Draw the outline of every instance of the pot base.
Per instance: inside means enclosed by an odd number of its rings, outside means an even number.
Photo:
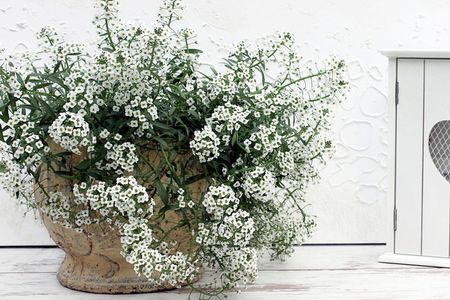
[[[174,289],[175,287],[169,285],[165,286],[150,284],[144,276],[137,276],[133,270],[120,270],[120,265],[106,257],[99,257],[97,254],[96,263],[93,265],[88,262],[77,259],[67,254],[57,273],[57,278],[61,285],[70,289],[85,292],[103,294],[120,294],[147,293]],[[109,270],[105,273],[105,265],[108,265]]]

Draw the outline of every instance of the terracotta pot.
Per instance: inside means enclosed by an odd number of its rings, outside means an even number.
[[[118,294],[151,292],[171,289],[175,287],[168,285],[163,286],[150,284],[144,276],[138,276],[135,272],[132,265],[125,260],[120,253],[122,248],[118,231],[106,223],[102,224],[94,224],[83,227],[83,234],[53,222],[41,211],[43,222],[53,240],[66,254],[57,274],[58,281],[64,286],[76,290],[97,293]],[[73,197],[72,190],[74,182],[58,177],[47,169],[41,172],[41,184],[47,192],[63,192],[66,196]],[[188,247],[192,247],[192,236],[190,231],[183,229],[174,231],[168,236],[178,242],[175,251],[186,252]],[[207,190],[207,183],[205,179],[190,185],[194,200]],[[84,160],[85,154],[80,155],[73,155],[67,162],[67,170]],[[156,151],[148,151],[147,157],[154,165],[160,163],[160,153]],[[165,222],[176,222],[180,219],[175,212],[170,212],[165,215]],[[192,154],[185,154],[177,155],[176,161],[183,165]],[[162,202],[156,194],[152,197],[155,201],[155,215],[162,206]],[[50,141],[50,148],[56,153],[63,151],[60,147]],[[38,204],[42,202],[44,195],[37,188],[36,199]],[[196,174],[198,166],[194,166],[189,170]],[[162,175],[161,182],[168,182],[168,178]],[[145,182],[146,188],[151,189],[151,182]],[[169,227],[164,224],[158,224],[162,229]],[[186,285],[186,282],[180,282],[179,285]]]

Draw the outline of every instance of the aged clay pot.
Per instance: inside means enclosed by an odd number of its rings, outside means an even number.
[[[169,285],[163,286],[150,284],[144,276],[138,276],[135,272],[132,265],[125,260],[120,253],[122,248],[118,231],[106,223],[102,224],[94,224],[83,227],[83,234],[53,222],[45,214],[41,212],[42,219],[51,237],[55,242],[65,253],[65,257],[57,273],[57,278],[62,285],[71,289],[95,293],[116,294],[141,293],[152,292],[173,289],[174,287]],[[58,177],[47,169],[41,172],[41,183],[47,192],[61,191],[67,196],[73,196],[72,189],[74,182]],[[174,230],[169,236],[178,242],[175,251],[187,252],[188,244],[192,247],[192,236],[190,230]],[[200,195],[207,190],[207,180],[202,180],[190,185],[192,194],[194,199],[199,199]],[[67,163],[67,170],[76,165],[84,159],[85,153],[80,155],[73,155]],[[160,161],[160,153],[156,151],[148,151],[147,156],[150,161],[157,165]],[[179,218],[174,212],[169,212],[166,216],[166,222],[176,222]],[[187,161],[191,154],[179,154],[175,160],[181,163]],[[60,147],[53,142],[49,142],[51,149],[56,153],[63,151]],[[37,204],[42,203],[44,195],[37,189],[36,195]],[[162,205],[156,193],[153,197],[156,203],[155,214]],[[167,182],[168,178],[162,175],[161,182]],[[186,285],[186,282],[180,282],[179,285]],[[162,228],[169,225],[159,224]],[[192,170],[195,174],[198,170]]]

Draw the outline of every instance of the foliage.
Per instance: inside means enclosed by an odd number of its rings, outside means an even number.
[[[205,297],[220,296],[225,291],[257,278],[257,255],[269,250],[273,258],[281,258],[292,252],[292,246],[310,233],[314,225],[313,219],[305,212],[304,193],[308,185],[318,179],[318,168],[332,152],[332,141],[327,137],[333,107],[344,94],[348,84],[342,80],[344,62],[332,59],[321,67],[305,68],[294,48],[294,40],[290,33],[275,34],[260,45],[252,46],[242,42],[224,59],[224,71],[205,72],[198,60],[200,54],[193,30],[176,28],[183,7],[180,0],[165,0],[161,8],[157,25],[153,28],[123,23],[118,14],[117,0],[98,0],[99,11],[94,22],[99,34],[98,49],[89,52],[83,45],[67,43],[51,28],[45,28],[38,34],[43,51],[18,57],[4,57],[0,62],[1,185],[22,202],[39,208],[55,221],[79,231],[89,224],[107,222],[120,230],[123,246],[122,255],[135,266],[135,270],[157,284],[167,283],[174,286],[196,278],[201,262],[218,270],[211,284],[191,286]],[[73,193],[50,190],[42,185],[43,175],[49,171],[74,185]],[[188,251],[179,251],[171,233],[178,230],[193,232]],[[194,193],[193,186],[207,182],[207,188],[200,196]],[[32,188],[45,195],[43,203],[36,203]],[[170,216],[178,216],[170,227],[160,225]],[[69,163],[75,156],[80,162],[73,165]]]

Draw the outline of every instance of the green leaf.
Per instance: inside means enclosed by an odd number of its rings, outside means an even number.
[[[153,126],[156,127],[166,130],[173,133],[175,132],[176,133],[177,131],[171,127],[165,124],[158,122],[152,122]]]
[[[53,109],[51,108],[47,102],[40,97],[34,97],[34,99],[38,101],[44,109],[48,115],[52,116],[52,118],[56,118],[56,116]]]
[[[18,81],[22,86],[25,85],[25,84],[21,76],[17,73],[16,72],[16,77]]]
[[[186,53],[192,54],[196,54],[203,53],[203,51],[199,49],[193,49],[189,48],[191,49],[186,49]]]
[[[18,107],[32,110],[36,109],[36,106],[32,105],[23,104],[25,105],[21,105]]]
[[[115,51],[111,48],[107,47],[103,47],[101,50],[111,53]]]
[[[58,61],[55,66],[53,70],[53,73],[56,73],[60,66],[61,66],[62,62],[60,61]]]
[[[179,207],[177,206],[179,205],[165,205],[165,206],[161,208],[158,212],[159,215],[164,216],[166,212],[171,211],[169,210],[173,210]]]
[[[186,99],[180,95],[173,92],[169,90],[166,90],[166,93],[172,98],[174,98],[174,100],[182,101],[186,101]]]
[[[60,152],[56,154],[51,155],[54,157],[65,157],[73,154],[72,152],[66,151],[62,151],[64,152]]]
[[[33,174],[32,174],[36,182],[38,182],[40,178],[41,170],[42,166],[43,165],[39,166]]]
[[[100,173],[102,172],[96,172],[92,170],[88,170],[90,171],[86,171],[85,174],[98,180],[105,180],[105,176],[107,175]]]
[[[49,75],[51,76],[44,76],[44,79],[48,80],[59,85],[60,86],[65,90],[68,91],[70,90],[64,83],[61,79],[55,76]]]
[[[211,65],[210,70],[214,73],[212,74],[217,75],[218,74],[217,70],[213,67]]]
[[[169,169],[171,169],[170,174],[171,179],[173,179],[176,183],[178,186],[182,186],[183,185],[181,180],[180,179],[177,175],[176,171],[173,167],[173,166]]]
[[[167,142],[163,139],[158,136],[155,136],[155,135],[151,137],[153,139],[157,141],[162,147],[163,148],[167,148],[168,146]]]
[[[33,89],[35,91],[39,89],[41,89],[49,86],[53,84],[52,83],[46,82],[47,83],[42,83],[34,86]]]
[[[89,159],[85,159],[87,160],[84,160],[75,167],[75,169],[80,170],[84,170],[88,169],[91,165],[91,160]]]
[[[7,123],[9,121],[9,117],[8,104],[5,105],[5,106],[1,108],[1,111],[0,118],[3,122]]]
[[[155,180],[154,183],[156,189],[162,201],[165,205],[168,205],[168,194],[166,190],[162,184],[159,180]]]
[[[239,136],[238,133],[238,131],[235,131],[233,134],[231,142],[231,145],[234,145],[236,142]]]
[[[198,181],[202,179],[207,177],[207,175],[205,174],[200,174],[198,175],[192,176],[186,179],[185,181],[185,185],[189,185]]]
[[[71,172],[67,171],[55,171],[55,174],[60,177],[67,179],[74,180],[72,179],[76,179],[75,175]]]

